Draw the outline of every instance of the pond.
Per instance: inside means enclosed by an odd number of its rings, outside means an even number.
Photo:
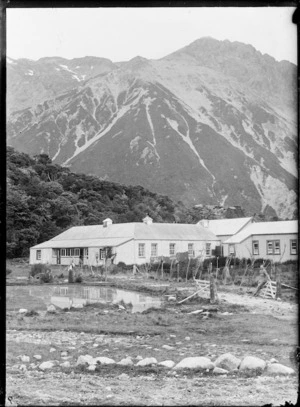
[[[27,286],[7,286],[6,295],[7,300],[6,305],[7,310],[17,310],[21,308],[25,308],[29,310],[45,310],[51,304],[61,309],[75,307],[79,304],[86,305],[96,303],[118,303],[122,301],[127,305],[132,304],[132,313],[141,312],[152,307],[159,308],[161,305],[161,301],[159,298],[137,292],[113,288],[105,286],[71,285],[56,285]]]

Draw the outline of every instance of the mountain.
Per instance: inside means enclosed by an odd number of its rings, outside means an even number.
[[[93,77],[107,73],[117,67],[109,60],[104,58],[93,57],[77,58],[69,60],[59,57],[46,57],[36,61],[25,59],[15,60],[7,57],[7,86],[8,90],[7,97],[7,108],[8,114],[13,111],[20,110],[33,106],[46,100],[54,98],[62,92],[84,85],[86,80]]]
[[[73,79],[73,86],[66,84],[58,96],[42,100],[28,101],[31,106],[17,112],[12,103],[7,125],[8,144],[30,154],[46,153],[57,163],[68,167],[73,171],[96,175],[104,179],[121,183],[144,186],[158,193],[165,194],[190,206],[198,204],[212,205],[241,206],[249,214],[264,212],[267,217],[277,216],[283,219],[296,217],[297,200],[296,189],[297,176],[296,97],[296,66],[286,61],[279,62],[267,55],[263,55],[251,46],[236,42],[218,41],[211,38],[203,38],[159,60],[148,60],[138,56],[127,62],[105,65],[108,70],[79,82]],[[8,79],[8,91],[12,101],[17,99]],[[89,61],[80,62],[88,73]],[[77,67],[69,63],[67,72]]]

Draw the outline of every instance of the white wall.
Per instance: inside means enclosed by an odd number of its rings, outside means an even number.
[[[290,240],[298,239],[298,234],[274,234],[272,235],[254,235],[248,238],[239,244],[235,244],[236,257],[241,258],[249,258],[253,255],[253,258],[261,258],[273,260],[275,262],[284,262],[288,260],[297,260],[299,254],[291,254],[290,245]],[[267,254],[267,240],[280,240],[280,254],[273,254],[271,255]],[[254,256],[252,246],[253,241],[259,241],[259,254]],[[225,243],[224,248],[224,255],[227,256],[229,252],[229,245]]]
[[[41,249],[30,249],[30,259],[29,263],[32,264],[37,264],[41,263],[46,264],[52,264],[52,249],[47,248],[43,248]],[[37,250],[40,250],[41,252],[41,259],[39,260],[37,260],[36,256]]]

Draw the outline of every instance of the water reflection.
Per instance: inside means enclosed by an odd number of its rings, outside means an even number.
[[[93,303],[118,303],[122,301],[126,304],[132,304],[132,312],[140,312],[151,307],[159,308],[161,305],[161,301],[157,298],[152,297],[144,294],[107,287],[97,287],[91,286],[89,287],[69,286],[67,287],[55,287],[53,294],[51,297],[51,303],[60,308],[69,308],[72,306],[76,306],[80,304],[85,305]]]
[[[61,309],[75,307],[82,303],[82,306],[94,303],[118,303],[122,301],[126,304],[132,304],[132,312],[141,312],[151,307],[160,308],[161,302],[159,298],[154,297],[141,293],[103,286],[87,286],[69,285],[64,286],[42,285],[40,286],[35,286],[21,287],[17,288],[19,290],[17,295],[21,298],[24,305],[31,309],[44,309],[51,304]],[[12,296],[11,300],[13,305],[13,298],[16,294],[16,288],[10,294],[10,287],[7,287],[7,294],[9,298]]]

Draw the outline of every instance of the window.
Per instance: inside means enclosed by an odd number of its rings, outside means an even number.
[[[192,243],[188,243],[188,255],[190,256],[194,256],[194,244]]]
[[[151,257],[157,257],[157,244],[153,243],[151,245]]]
[[[79,248],[76,248],[75,251],[75,256],[79,256],[80,255],[80,251]]]
[[[41,260],[41,250],[37,250],[36,253],[36,260]]]
[[[65,258],[66,254],[66,249],[61,249],[61,256],[64,256]]]
[[[211,243],[206,243],[206,256],[210,256],[211,254]]]
[[[99,256],[100,260],[104,260],[106,256],[106,252],[105,249],[100,249],[99,252]]]
[[[290,254],[297,254],[298,251],[297,248],[298,250],[297,245],[297,241],[296,239],[294,240],[290,240]]]
[[[259,242],[257,241],[253,241],[252,246],[253,255],[259,255]]]
[[[143,243],[139,243],[138,250],[138,257],[145,257],[145,244]]]
[[[88,248],[84,248],[84,255],[88,260],[88,254],[89,256],[88,249]]]
[[[170,243],[169,246],[169,255],[175,255],[175,243]]]
[[[229,254],[233,254],[234,256],[235,252],[235,245],[233,244],[229,244]]]
[[[270,241],[267,241],[267,254],[269,255],[276,254],[280,254],[280,241],[278,240],[274,240]]]
[[[57,257],[57,249],[52,249],[52,257]]]

